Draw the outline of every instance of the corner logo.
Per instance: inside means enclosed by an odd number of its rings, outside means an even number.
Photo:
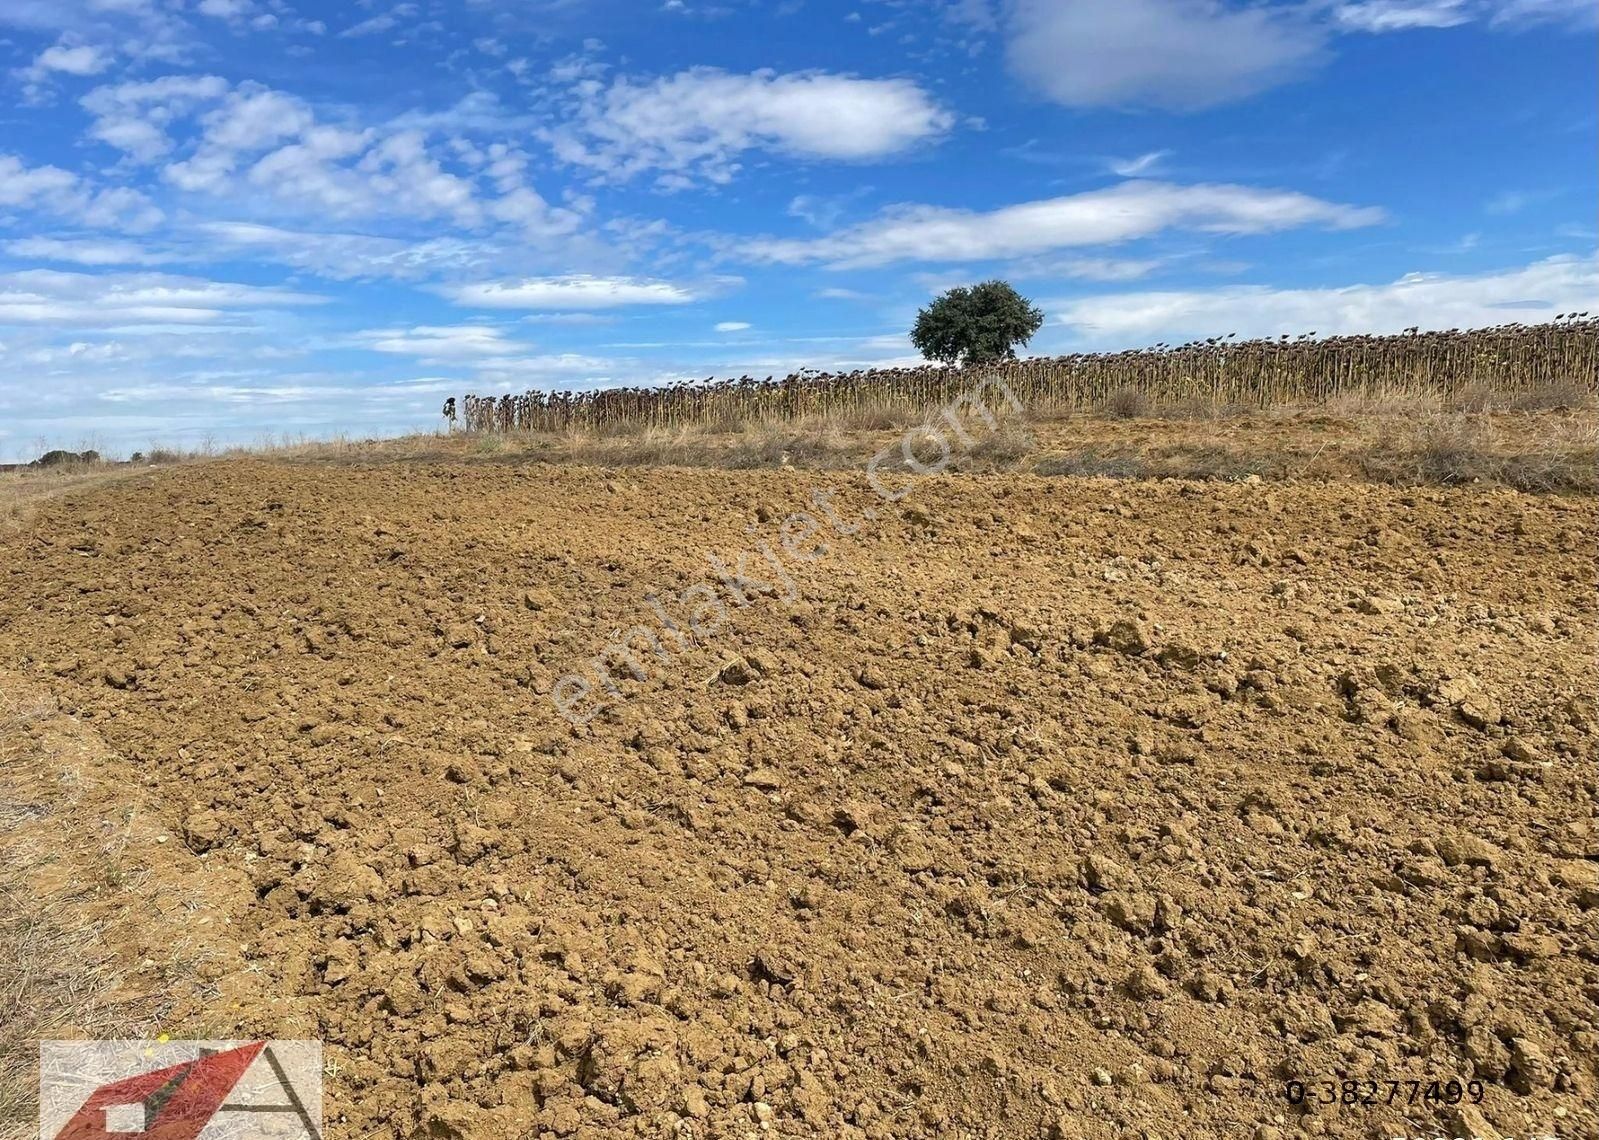
[[[47,1041],[40,1044],[40,1140],[321,1140],[321,1051],[319,1041],[202,1042],[144,1041]]]

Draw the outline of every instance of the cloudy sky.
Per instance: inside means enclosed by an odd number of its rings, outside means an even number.
[[[434,425],[444,396],[905,362],[913,313],[938,289],[1001,274],[1047,310],[1034,352],[1116,347],[1219,333],[1371,331],[1537,319],[1599,304],[1595,217],[1598,124],[1592,0],[708,0],[0,0],[0,71],[7,89],[0,141],[0,461],[31,457],[42,444],[118,450],[301,434],[363,436]]]

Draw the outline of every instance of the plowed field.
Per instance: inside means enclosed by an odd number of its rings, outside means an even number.
[[[1486,490],[959,475],[918,481],[888,503],[851,472],[620,471],[433,463],[365,467],[228,461],[141,475],[53,500],[0,542],[0,664],[29,692],[47,692],[104,747],[84,777],[101,790],[58,822],[93,832],[122,804],[130,870],[193,901],[108,926],[105,940],[158,983],[166,949],[182,944],[196,972],[160,1028],[175,1036],[316,1036],[327,1043],[326,1112],[333,1137],[996,1137],[1599,1136],[1599,833],[1595,832],[1593,502]]]

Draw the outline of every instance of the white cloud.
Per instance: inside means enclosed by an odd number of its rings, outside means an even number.
[[[1169,150],[1163,149],[1145,153],[1132,158],[1112,158],[1107,163],[1108,170],[1117,176],[1125,178],[1134,178],[1154,174],[1165,159],[1173,153]]]
[[[1564,24],[1575,27],[1593,24],[1597,10],[1590,0],[1354,0],[1336,6],[1333,11],[1334,21],[1347,30],[1371,33],[1382,33],[1454,27],[1480,21],[1491,28],[1513,29],[1542,24]]]
[[[57,72],[81,77],[98,74],[110,66],[114,59],[114,54],[99,45],[83,44],[70,44],[64,40],[42,51],[35,59],[29,69],[33,76],[41,78],[44,73]]]
[[[393,212],[421,218],[448,217],[463,225],[472,226],[482,222],[483,213],[472,181],[444,170],[439,161],[428,153],[422,132],[406,131],[385,138],[365,153],[355,166],[372,195],[390,204]]]
[[[573,87],[567,122],[546,134],[559,158],[620,182],[650,170],[660,172],[658,186],[678,190],[700,179],[716,183],[728,182],[739,169],[738,158],[749,150],[769,150],[804,159],[863,160],[891,156],[938,137],[951,126],[954,118],[912,81],[903,79],[870,80],[813,71],[780,75],[768,70],[740,75],[704,67],[640,83],[621,76],[607,86],[587,77]]]
[[[1014,276],[1035,278],[1057,276],[1103,282],[1126,282],[1146,276],[1163,263],[1154,259],[1084,258],[1048,259],[1023,263],[1013,269]]]
[[[441,362],[511,356],[529,352],[532,345],[507,339],[500,328],[482,325],[455,325],[451,326],[418,326],[405,329],[386,329],[366,330],[356,335],[357,343],[376,352],[416,356],[425,360]]]
[[[512,281],[477,283],[448,287],[442,292],[458,305],[488,308],[516,308],[562,310],[588,310],[637,305],[671,305],[687,303],[698,299],[696,294],[683,286],[665,281],[624,277],[605,277],[586,275],[570,275],[562,277],[526,278]]]
[[[1206,0],[1015,0],[1009,12],[1007,59],[1014,73],[1049,98],[1069,106],[1138,105],[1175,109],[1200,108],[1243,97],[1293,77],[1314,64],[1325,35],[1301,16],[1280,8],[1238,5]]]
[[[1334,18],[1342,26],[1356,31],[1379,33],[1426,28],[1447,28],[1470,22],[1474,16],[1465,0],[1362,0],[1362,2],[1341,4],[1334,9]]]
[[[534,114],[509,109],[493,92],[479,90],[467,93],[450,105],[439,109],[413,109],[402,113],[389,120],[386,125],[395,130],[414,129],[451,135],[454,143],[463,147],[471,145],[463,136],[470,134],[520,135],[526,132],[540,121]]]
[[[390,14],[382,14],[360,22],[347,28],[338,34],[342,38],[355,38],[382,33],[393,29],[399,22],[397,18]]]
[[[578,353],[552,353],[484,361],[477,369],[478,382],[496,385],[506,389],[592,387],[618,383],[636,383],[642,381],[637,363],[590,356]]]
[[[148,250],[136,243],[112,239],[86,238],[62,239],[36,236],[9,241],[3,246],[7,254],[20,259],[65,262],[88,266],[134,265],[153,265],[171,261],[172,257]]]
[[[5,0],[0,5],[0,27],[19,27],[31,32],[62,33],[64,46],[71,47],[91,41],[107,45],[116,44],[117,54],[136,60],[178,61],[193,51],[193,33],[180,11],[181,5],[160,0]]]
[[[1379,33],[1448,28],[1477,22],[1500,29],[1542,24],[1591,27],[1599,8],[1590,0],[1316,0],[1303,4],[1271,4],[1224,0],[1010,0],[1006,21],[1007,59],[1011,72],[1043,95],[1067,106],[1146,106],[1172,110],[1193,110],[1240,99],[1310,73],[1327,53],[1337,32]]]
[[[124,152],[135,161],[150,162],[167,153],[174,146],[166,130],[173,121],[190,113],[199,105],[219,98],[229,89],[226,80],[216,76],[167,76],[155,80],[98,87],[84,96],[79,103],[95,118],[88,135]]]
[[[123,326],[207,324],[233,312],[321,304],[325,298],[276,287],[261,287],[158,273],[91,274],[35,269],[0,275],[0,325],[56,324],[106,328]]]
[[[748,330],[752,327],[751,323],[739,321],[726,321],[717,323],[714,327],[714,331],[721,333],[728,333],[739,332]]]
[[[1499,193],[1483,205],[1486,212],[1497,215],[1515,215],[1545,195],[1523,191],[1510,190]]]
[[[818,239],[759,239],[743,244],[743,252],[756,259],[787,264],[822,262],[837,268],[878,266],[898,261],[974,261],[1028,256],[1068,247],[1110,244],[1149,236],[1176,227],[1221,234],[1264,233],[1311,225],[1346,228],[1375,224],[1384,218],[1382,210],[1332,203],[1297,192],[1218,184],[1181,185],[1135,180],[1106,189],[979,212],[922,205],[895,206],[873,220]]]
[[[0,208],[29,207],[45,202],[62,194],[74,191],[79,183],[75,174],[50,165],[29,167],[14,155],[0,155]]]
[[[0,208],[21,208],[73,219],[94,227],[126,229],[133,232],[148,230],[160,222],[163,214],[143,192],[124,187],[96,189],[75,174],[50,165],[29,167],[14,155],[0,155]]]
[[[247,222],[223,221],[197,224],[196,228],[210,242],[249,256],[299,268],[333,279],[385,278],[414,279],[442,271],[462,272],[490,267],[501,255],[499,243],[455,238],[434,238],[416,242],[390,237],[335,231],[303,231]]]
[[[312,111],[300,99],[248,82],[226,96],[221,104],[200,118],[205,133],[191,158],[168,165],[162,173],[166,180],[186,191],[216,191],[224,187],[244,159],[265,151],[310,129],[316,123]],[[359,149],[363,140],[357,134],[352,145],[342,148],[346,154]]]
[[[522,322],[531,324],[573,326],[600,326],[617,324],[623,318],[618,315],[600,312],[566,311],[562,312],[536,312],[525,314],[517,319]]]
[[[90,192],[86,189],[83,204],[75,210],[76,216],[87,225],[98,228],[121,229],[136,233],[144,232],[157,226],[164,217],[163,213],[143,192],[127,187],[113,187]]]
[[[856,302],[875,300],[870,294],[857,290],[838,287],[828,287],[816,291],[814,296],[820,299]]]
[[[371,17],[347,28],[338,34],[343,38],[356,38],[388,32],[399,26],[401,20],[415,16],[419,10],[415,4],[404,3],[396,6],[388,12]]]
[[[1536,24],[1559,23],[1574,27],[1585,27],[1594,23],[1599,10],[1590,0],[1491,0],[1485,5],[1489,9],[1488,22],[1494,26],[1512,26]]]
[[[30,350],[19,357],[26,363],[48,367],[61,364],[101,364],[121,362],[131,359],[133,355],[127,346],[117,341],[90,342],[84,341],[75,341],[63,347],[44,347]]]
[[[1547,320],[1562,312],[1599,308],[1599,256],[1556,256],[1519,269],[1469,276],[1413,273],[1388,284],[1364,284],[1338,288],[1276,289],[1264,286],[1234,286],[1214,290],[1124,293],[1042,303],[1052,321],[1075,329],[1085,340],[1121,346],[1236,331],[1243,337],[1314,331],[1322,334],[1398,332],[1411,326],[1433,329],[1488,326],[1514,321],[1529,323]]]
[[[253,11],[254,7],[251,0],[200,0],[197,9],[203,15],[230,22],[238,21]]]
[[[979,33],[993,32],[997,27],[998,21],[995,11],[988,0],[950,0],[944,4],[940,13],[944,20],[953,25],[967,27]]]
[[[162,179],[183,192],[234,198],[264,197],[294,213],[341,219],[391,217],[446,221],[470,229],[500,224],[535,240],[564,238],[576,232],[584,221],[580,209],[551,206],[526,180],[527,157],[503,142],[480,148],[466,143],[434,153],[427,130],[411,127],[381,129],[324,122],[306,100],[250,81],[233,88],[217,77],[169,77],[145,83],[108,86],[86,95],[82,105],[97,117],[91,134],[144,163],[163,158],[180,145],[173,139],[178,122],[199,115],[181,144],[186,155],[163,166]]]
[[[848,200],[842,196],[823,197],[809,194],[803,194],[792,198],[787,209],[789,215],[801,219],[811,226],[820,229],[829,229],[836,225],[843,215]]]

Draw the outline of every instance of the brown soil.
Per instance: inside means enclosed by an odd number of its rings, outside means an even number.
[[[175,1036],[322,1036],[332,1136],[696,1136],[1246,1137],[1599,1133],[1599,832],[1595,831],[1593,501],[1500,491],[959,475],[923,481],[889,507],[850,472],[619,470],[439,463],[366,467],[225,461],[139,476],[42,504],[24,529],[0,538],[0,657],[101,740],[89,777],[153,813],[119,855],[139,881],[180,880],[205,902],[205,987],[179,992],[162,1028]],[[682,593],[779,533],[816,490],[836,492],[818,560],[782,559],[798,601],[754,590],[708,643],[679,648],[644,599],[654,592],[686,628]],[[640,623],[662,636],[667,662],[637,642],[644,683],[612,664],[623,699],[575,730],[551,704],[551,685]],[[1483,1081],[1481,1106],[1320,1106],[1320,1082]],[[153,922],[194,933],[181,908],[106,928],[110,947],[145,961]],[[65,806],[59,826],[91,830],[104,813]],[[1288,1104],[1287,1081],[1307,1082],[1310,1105]],[[748,573],[788,588],[755,553]]]

